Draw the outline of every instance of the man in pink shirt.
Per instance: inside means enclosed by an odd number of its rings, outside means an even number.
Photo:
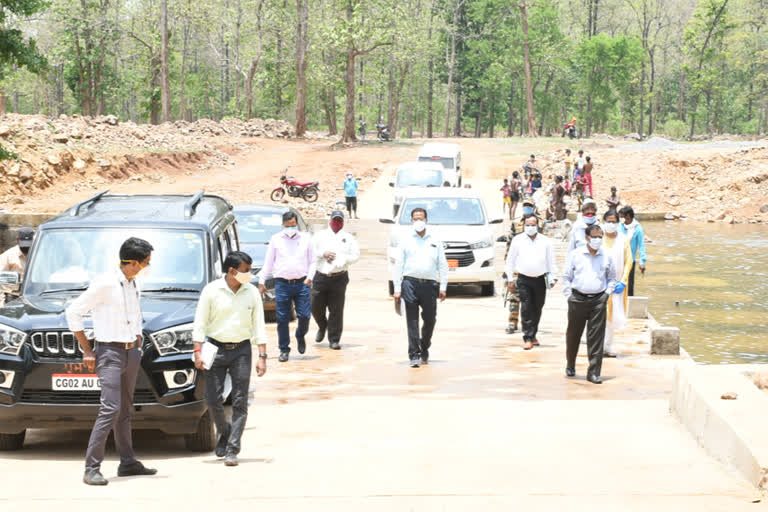
[[[267,249],[264,265],[260,274],[260,290],[263,296],[266,290],[265,283],[268,277],[273,275],[275,279],[275,296],[278,336],[280,352],[279,361],[284,362],[289,360],[290,344],[289,324],[291,317],[291,305],[294,304],[298,320],[298,326],[295,332],[298,351],[302,355],[306,349],[305,337],[307,333],[311,316],[310,295],[310,288],[315,271],[312,242],[310,234],[298,231],[296,213],[289,211],[283,214],[283,230],[272,236]]]

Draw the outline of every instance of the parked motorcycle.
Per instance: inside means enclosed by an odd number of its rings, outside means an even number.
[[[280,201],[285,197],[286,193],[291,197],[300,197],[309,203],[317,201],[319,194],[319,181],[305,182],[300,182],[292,177],[287,177],[284,173],[280,178],[280,186],[276,188],[272,191],[270,196],[273,201]]]
[[[378,124],[377,122],[376,126],[377,130],[377,136],[379,140],[384,141],[391,141],[392,137],[390,131],[389,126],[385,124]]]
[[[568,136],[569,138],[573,139],[578,137],[578,132],[575,123],[566,123],[563,128],[562,137]]]

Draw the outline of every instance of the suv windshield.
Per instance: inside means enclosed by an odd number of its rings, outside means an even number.
[[[396,186],[401,187],[419,186],[423,187],[430,186],[436,186],[438,187],[442,185],[442,172],[435,170],[402,170],[398,172]]]
[[[251,213],[237,212],[239,240],[243,243],[259,243],[268,244],[272,236],[282,230],[282,213]]]
[[[480,199],[469,198],[411,198],[406,201],[401,209],[399,225],[411,225],[411,211],[416,208],[424,208],[428,214],[427,225],[485,225],[485,217]]]
[[[198,231],[166,229],[100,228],[82,228],[78,229],[52,229],[39,231],[40,238],[25,276],[24,295],[37,295],[50,291],[84,288],[95,276],[116,268],[119,262],[119,248],[128,237],[136,237],[147,240],[154,248],[151,261],[151,274],[141,280],[143,289],[157,289],[166,287],[202,289],[206,281],[206,269],[204,253],[203,233]]]
[[[437,162],[442,164],[444,169],[448,169],[450,170],[454,169],[454,158],[448,158],[436,156],[432,157],[419,157],[418,161]]]

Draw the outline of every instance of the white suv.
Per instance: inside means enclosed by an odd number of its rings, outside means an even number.
[[[404,196],[410,188],[430,188],[443,186],[444,181],[443,166],[438,162],[407,162],[399,166],[395,177],[395,181],[389,183],[390,187],[394,187],[393,216],[396,216]]]
[[[394,253],[401,237],[412,234],[411,213],[414,208],[424,208],[427,212],[427,231],[443,242],[449,269],[449,284],[479,284],[482,288],[482,295],[491,296],[495,293],[494,284],[497,277],[494,258],[495,254],[495,240],[493,224],[501,224],[503,219],[489,219],[485,205],[479,194],[471,189],[444,188],[418,189],[408,192],[404,198],[399,213],[394,219],[382,218],[379,222],[393,224],[387,254],[390,273],[394,262]],[[389,292],[393,294],[393,282],[389,280]]]

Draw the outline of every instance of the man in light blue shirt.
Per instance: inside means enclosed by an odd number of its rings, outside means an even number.
[[[624,223],[620,223],[620,230],[630,241],[630,247],[633,259],[633,262],[628,281],[628,296],[634,296],[635,267],[639,259],[639,266],[641,273],[645,274],[646,266],[646,249],[644,239],[644,232],[642,227],[635,218],[635,212],[631,206],[626,206],[619,211],[619,215],[624,219]]]
[[[358,183],[351,173],[347,172],[345,176],[344,186],[346,205],[350,218],[354,217],[356,219],[360,219],[357,215],[357,197]]]
[[[448,281],[448,266],[442,242],[426,233],[427,211],[421,208],[416,208],[410,213],[414,232],[403,236],[399,243],[396,251],[393,272],[394,300],[397,308],[401,299],[405,301],[405,306],[409,343],[409,352],[410,366],[414,368],[428,364],[429,350],[436,321],[437,299],[445,300]],[[419,337],[419,307],[422,311],[423,326]]]
[[[580,340],[586,323],[587,329],[587,347],[589,362],[587,380],[595,384],[601,384],[601,371],[606,323],[606,306],[611,293],[622,293],[624,287],[622,283],[617,284],[617,271],[610,254],[602,249],[603,231],[598,225],[594,224],[585,229],[586,245],[575,249],[568,254],[563,277],[563,290],[568,302],[568,322],[566,335],[567,355],[566,376],[575,377],[575,363],[579,348]]]

